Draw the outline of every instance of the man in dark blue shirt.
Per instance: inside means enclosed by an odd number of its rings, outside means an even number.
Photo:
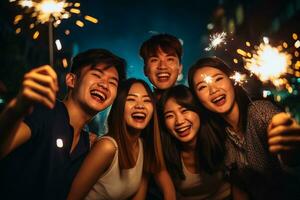
[[[72,182],[82,162],[90,147],[88,133],[83,130],[84,125],[99,112],[111,105],[116,96],[119,81],[125,78],[125,61],[121,58],[104,49],[92,49],[77,55],[73,60],[71,72],[66,75],[66,83],[68,87],[68,92],[65,99],[61,102],[56,100],[56,93],[58,89],[56,72],[49,66],[44,66],[34,69],[25,75],[21,90],[17,96],[9,103],[0,116],[0,199],[65,199],[68,193]]]

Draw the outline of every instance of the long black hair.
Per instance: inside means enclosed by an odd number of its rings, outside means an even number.
[[[202,111],[193,95],[189,88],[183,85],[178,85],[171,88],[164,93],[161,98],[159,104],[159,113],[162,129],[161,134],[163,150],[164,155],[167,168],[171,175],[175,179],[185,179],[183,172],[183,167],[182,165],[180,153],[182,149],[182,144],[173,136],[169,133],[164,122],[164,118],[163,111],[166,103],[170,98],[174,98],[176,102],[181,106],[198,114],[201,121],[201,125],[197,133],[196,156],[196,167],[197,169],[206,171],[208,173],[213,173],[221,168],[220,167],[224,165],[223,164],[225,153],[225,143],[222,134],[216,134],[215,130],[210,124],[209,119],[202,115]]]
[[[197,70],[202,68],[205,67],[212,67],[218,69],[224,73],[229,77],[233,75],[233,71],[224,61],[219,58],[215,57],[209,57],[205,58],[202,58],[198,60],[195,64],[190,67],[188,74],[188,83],[195,97],[197,97],[196,93],[195,92],[196,88],[194,86],[194,77]],[[234,87],[235,99],[238,105],[240,114],[239,116],[239,124],[241,125],[242,131],[245,131],[247,123],[247,119],[248,107],[250,103],[250,99],[245,90],[239,85],[235,85]],[[226,128],[224,127],[227,126],[227,122],[224,120],[218,115],[206,109],[205,108],[205,112],[209,115],[214,118],[213,122],[215,126],[222,125],[222,128]],[[232,85],[234,85],[233,80],[230,79],[232,83]]]
[[[150,88],[146,82],[139,79],[131,78],[126,80],[121,83],[118,89],[118,94],[113,104],[110,112],[108,118],[108,135],[114,138],[118,144],[119,152],[119,161],[121,169],[134,166],[134,159],[132,155],[131,150],[128,146],[129,135],[127,127],[124,118],[124,110],[127,97],[129,91],[133,84],[138,83],[142,84],[146,90],[151,100],[153,107],[153,114],[147,126],[142,131],[140,137],[143,138],[144,154],[144,168],[145,172],[149,173],[153,173],[161,169],[163,165],[163,157],[161,148],[160,133],[157,114],[156,111],[156,102],[153,94]]]

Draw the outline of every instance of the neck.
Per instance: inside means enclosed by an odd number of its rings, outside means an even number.
[[[142,131],[129,127],[127,127],[127,130],[129,137],[128,137],[130,145],[133,147],[134,147],[138,144],[138,140],[140,136],[141,132]]]
[[[165,90],[160,90],[162,89],[155,88],[154,91],[157,101],[158,99],[159,101],[162,95]]]
[[[196,137],[195,139],[187,143],[184,143],[182,146],[182,151],[186,153],[194,153],[196,149],[197,139]]]
[[[240,112],[239,114],[239,108],[237,102],[235,101],[233,106],[231,110],[227,113],[226,113],[222,116],[225,120],[235,132],[239,132],[240,131],[239,120],[240,114],[239,116]]]
[[[69,115],[70,121],[70,123],[74,130],[74,135],[79,135],[84,126],[92,117],[92,116],[86,113],[76,101],[69,96],[68,98],[64,99],[63,103],[64,103],[67,109]]]

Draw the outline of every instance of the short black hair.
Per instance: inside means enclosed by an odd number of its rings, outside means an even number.
[[[156,56],[159,48],[166,53],[169,53],[176,54],[179,59],[180,63],[181,62],[182,56],[182,45],[180,41],[177,37],[174,36],[169,34],[164,33],[162,34],[158,34],[153,36],[144,42],[143,43],[140,48],[140,55],[143,59],[145,64],[151,56]]]
[[[72,64],[70,72],[76,74],[80,75],[81,69],[87,66],[95,67],[96,65],[101,64],[106,64],[108,68],[109,67],[114,66],[116,69],[118,73],[119,79],[119,81],[126,79],[126,63],[125,59],[122,58],[105,49],[104,49],[98,48],[100,49],[90,49],[79,54],[75,56],[72,60]]]

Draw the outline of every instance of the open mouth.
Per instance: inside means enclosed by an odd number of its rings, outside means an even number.
[[[136,121],[141,122],[145,120],[146,116],[146,114],[142,112],[135,112],[131,114],[131,117]]]
[[[226,99],[226,95],[221,95],[213,99],[212,100],[211,102],[218,106],[220,106],[224,104]]]
[[[164,72],[160,72],[162,73],[157,73],[157,77],[159,81],[165,81],[169,79],[170,77],[170,73]]]
[[[98,90],[91,90],[91,92],[90,92],[93,98],[94,97],[97,101],[101,102],[104,102],[107,98],[106,94]]]
[[[189,134],[189,130],[191,129],[192,125],[186,125],[188,126],[183,126],[175,129],[176,133],[181,137],[183,137]]]

